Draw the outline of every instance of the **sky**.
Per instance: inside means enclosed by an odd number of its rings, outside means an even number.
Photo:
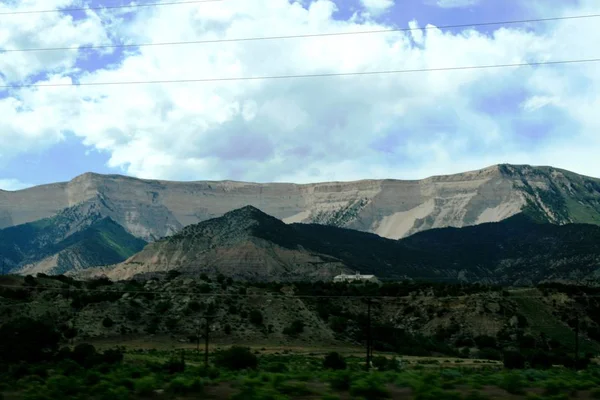
[[[71,179],[85,172],[127,175],[147,179],[273,181],[298,183],[368,179],[414,179],[478,169],[500,163],[549,165],[600,178],[600,63],[593,63],[279,79],[225,80],[179,83],[122,84],[118,82],[236,78],[442,68],[600,58],[600,18],[565,19],[556,21],[445,28],[450,25],[600,14],[600,1],[589,0],[231,0],[131,8],[33,13],[20,12],[130,4],[121,0],[0,0],[0,189],[11,190]],[[389,30],[381,33],[178,45],[143,46],[139,44],[363,31]],[[84,49],[80,47],[128,44],[127,48]],[[65,47],[70,50],[21,51]],[[27,86],[70,83],[73,86]],[[137,4],[153,3],[157,0],[140,0]]]

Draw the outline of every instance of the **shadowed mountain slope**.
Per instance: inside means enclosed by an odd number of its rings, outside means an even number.
[[[482,224],[474,227],[435,229],[400,240],[390,240],[373,234],[335,227],[312,224],[287,224],[248,205],[211,220],[187,227],[174,236],[150,244],[142,251],[117,266],[87,271],[87,276],[107,274],[111,279],[128,279],[138,274],[174,270],[193,275],[202,273],[215,274],[220,273],[240,279],[267,281],[306,280],[330,279],[342,271],[355,271],[374,274],[383,279],[400,279],[405,278],[481,282],[501,284],[527,284],[550,280],[595,280],[596,272],[600,267],[600,226],[573,224],[562,226],[537,222],[529,216],[521,214],[497,223]]]

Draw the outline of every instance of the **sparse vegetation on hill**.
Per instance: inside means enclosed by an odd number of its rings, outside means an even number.
[[[480,285],[445,285],[440,283],[410,282],[371,284],[296,283],[290,285],[271,283],[258,285],[233,281],[224,288],[217,282],[165,274],[146,281],[111,282],[105,278],[82,282],[63,277],[2,277],[0,281],[9,286],[0,289],[0,316],[4,324],[23,316],[54,324],[63,340],[77,343],[105,338],[143,338],[153,334],[171,343],[196,343],[204,331],[204,315],[212,316],[209,327],[212,341],[228,343],[247,342],[299,345],[365,345],[368,333],[366,297],[373,297],[370,330],[374,351],[417,356],[430,356],[438,354],[466,359],[480,358],[501,361],[509,351],[517,351],[529,365],[541,367],[556,363],[570,365],[574,362],[575,328],[573,316],[579,315],[580,360],[588,353],[596,354],[600,349],[597,339],[600,328],[597,313],[600,306],[592,295],[599,289],[561,285],[544,285],[537,289],[505,289]],[[200,290],[206,284],[211,291]]]

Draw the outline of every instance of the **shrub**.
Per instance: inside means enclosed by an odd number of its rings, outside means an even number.
[[[176,270],[170,270],[167,274],[167,280],[172,280],[180,276],[181,274],[182,273]]]
[[[170,317],[165,320],[165,326],[168,330],[173,331],[177,327],[178,323],[179,322],[177,318],[171,317]]]
[[[524,356],[520,353],[515,351],[504,351],[503,363],[505,368],[510,369],[523,369],[525,365],[525,360]]]
[[[553,379],[546,382],[544,386],[544,394],[552,396],[565,392],[569,391],[571,389],[571,385],[563,380],[559,379]]]
[[[369,376],[355,381],[351,384],[350,391],[351,396],[358,396],[363,397],[369,399],[381,399],[390,397],[390,393],[379,380],[375,378],[375,375],[371,375]]]
[[[464,395],[464,400],[487,400],[490,398],[478,391],[472,391],[470,392],[465,397]]]
[[[46,380],[46,386],[48,390],[53,396],[60,397],[65,397],[76,394],[83,388],[83,384],[72,377],[68,377],[60,375],[54,375]]]
[[[58,345],[60,338],[60,334],[51,326],[42,322],[27,318],[20,318],[4,324],[0,328],[0,359],[8,363],[16,363],[20,361],[27,362],[36,362],[48,359],[54,356],[58,349]]]
[[[520,374],[513,372],[505,374],[499,386],[503,389],[512,394],[523,394],[524,382],[523,378]]]
[[[283,333],[287,335],[294,336],[301,334],[304,330],[305,325],[303,321],[299,320],[296,320],[291,323],[291,325],[285,328],[284,327]]]
[[[92,344],[82,343],[75,346],[71,354],[71,359],[80,365],[84,367],[91,367],[95,363],[97,354],[95,347]]]
[[[256,369],[258,362],[256,355],[252,354],[249,348],[234,346],[229,349],[215,353],[215,365],[224,368],[232,370]]]
[[[286,364],[285,364],[281,362],[277,362],[273,363],[270,363],[265,365],[262,369],[265,371],[273,373],[284,373],[289,371],[289,369]]]
[[[170,374],[175,374],[177,373],[184,372],[186,367],[185,360],[184,362],[183,358],[172,357],[169,361],[165,362],[162,366],[162,370]]]
[[[485,348],[497,348],[497,342],[496,338],[486,335],[482,335],[474,338],[474,341],[478,348],[482,349]]]
[[[198,393],[202,392],[204,386],[202,381],[198,379],[187,379],[183,377],[177,377],[169,383],[167,390],[171,393],[176,394],[183,394]]]
[[[330,375],[329,380],[330,385],[332,389],[336,390],[343,391],[349,390],[351,384],[352,378],[352,374],[348,371],[341,371]]]
[[[295,397],[298,396],[308,396],[314,393],[309,389],[305,383],[278,382],[274,386],[277,391],[283,394]]]
[[[257,325],[262,325],[263,323],[263,317],[262,313],[258,310],[251,310],[249,316],[249,320],[252,324]]]
[[[395,358],[388,359],[388,358],[382,356],[378,356],[373,358],[373,366],[379,370],[380,371],[398,371],[399,369],[398,360]]]
[[[140,395],[144,396],[148,396],[152,394],[158,387],[156,380],[153,376],[146,376],[135,381],[134,386],[135,392]]]
[[[111,364],[116,364],[122,362],[122,361],[124,357],[124,352],[122,348],[116,348],[114,349],[109,349],[105,350],[100,358],[100,361],[104,363]]]
[[[191,311],[196,312],[200,311],[202,309],[201,304],[197,301],[192,301],[188,303],[188,307]]]
[[[159,314],[163,314],[167,312],[171,307],[171,303],[168,301],[160,301],[156,304],[155,309],[155,311]]]
[[[529,363],[532,368],[541,369],[546,369],[551,367],[552,365],[551,359],[548,353],[544,351],[536,351],[529,356]]]
[[[141,313],[137,310],[133,309],[129,309],[126,314],[126,318],[131,321],[138,321],[141,317]]]
[[[478,358],[482,359],[493,360],[499,361],[503,359],[503,357],[502,353],[498,350],[493,348],[487,347],[488,348],[483,348],[479,350],[478,354]]]
[[[446,391],[441,389],[437,387],[422,387],[416,394],[414,397],[415,400],[462,400],[462,397],[460,393],[452,391]]]
[[[109,317],[105,317],[102,321],[102,323],[103,327],[108,328],[114,326],[114,321]]]
[[[323,366],[325,369],[340,370],[346,369],[347,365],[345,360],[339,353],[335,352],[330,352],[323,361]]]

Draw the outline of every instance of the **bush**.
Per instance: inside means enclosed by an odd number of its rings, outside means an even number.
[[[198,379],[187,379],[183,377],[177,377],[169,383],[167,390],[171,393],[183,395],[182,394],[198,393],[202,392],[204,386],[202,381]]]
[[[329,381],[331,388],[335,390],[344,391],[349,390],[352,380],[352,374],[348,371],[343,371],[332,374],[330,377]]]
[[[523,369],[525,365],[525,360],[524,356],[520,353],[515,351],[504,351],[503,363],[505,368],[510,369]]]
[[[261,368],[262,369],[267,372],[276,373],[284,373],[289,371],[289,369],[286,364],[285,364],[281,362],[277,362],[273,363],[270,363]]]
[[[92,365],[97,353],[95,348],[92,344],[82,343],[75,346],[70,356],[73,361],[77,362],[80,366],[88,367]]]
[[[350,395],[355,396],[363,397],[367,399],[382,399],[391,397],[389,391],[385,387],[382,382],[375,378],[375,375],[371,375],[369,376],[358,380],[352,383],[350,389]]]
[[[176,270],[170,270],[167,274],[167,280],[172,280],[180,276],[181,274],[182,273]]]
[[[0,327],[0,361],[4,361],[8,363],[16,363],[20,361],[31,363],[46,360],[52,358],[58,349],[60,334],[51,326],[42,322],[27,318],[20,318],[5,324]]]
[[[523,390],[525,383],[521,375],[514,372],[509,373],[505,374],[499,386],[503,389],[512,394],[524,394]]]
[[[105,317],[102,322],[103,327],[108,328],[114,326],[114,321],[109,317]]]
[[[299,320],[294,320],[291,325],[285,328],[284,327],[283,333],[290,336],[295,336],[301,334],[304,330],[305,325],[303,321]]]
[[[249,320],[252,324],[256,325],[260,325],[259,326],[263,324],[263,317],[262,313],[258,310],[252,310],[249,315]]]
[[[135,381],[134,386],[135,392],[140,395],[144,396],[148,396],[153,394],[154,390],[158,389],[158,385],[155,378],[151,376],[146,376]]]
[[[452,391],[446,391],[441,389],[437,387],[422,387],[416,394],[414,397],[415,400],[462,400],[462,397],[460,393]]]
[[[345,360],[339,353],[335,352],[330,352],[323,361],[323,366],[325,369],[340,370],[346,369],[347,365]]]
[[[129,309],[126,314],[126,318],[131,321],[138,321],[141,317],[141,313],[138,311],[134,309]]]
[[[374,367],[376,368],[380,371],[398,371],[399,367],[398,360],[395,358],[388,359],[388,358],[381,356],[377,356],[379,357],[374,357],[372,362]]]
[[[165,362],[162,366],[162,370],[170,374],[175,374],[177,373],[184,372],[186,367],[185,361],[182,358],[172,357],[169,361]]]
[[[249,348],[234,346],[227,350],[221,351],[215,354],[215,365],[224,368],[232,370],[255,369],[257,368],[258,362],[256,355],[252,354]]]
[[[482,348],[478,353],[478,358],[483,359],[500,361],[504,358],[503,357],[502,353],[498,350],[493,348],[488,347],[486,348]]]
[[[171,303],[168,301],[160,301],[156,304],[155,309],[156,313],[161,314],[163,314],[167,312],[171,307]]]

